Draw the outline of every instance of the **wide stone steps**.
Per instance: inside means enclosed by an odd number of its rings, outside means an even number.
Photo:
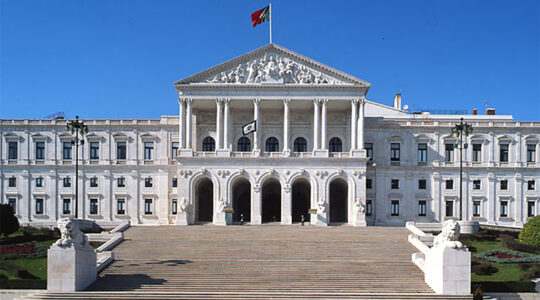
[[[415,250],[407,241],[407,230],[403,228],[374,227],[360,228],[346,226],[332,227],[262,225],[264,226],[230,226],[226,227],[204,226],[181,227],[177,226],[132,227],[125,234],[125,241],[114,250],[116,261],[100,273],[96,282],[90,286],[86,292],[72,293],[49,293],[31,296],[32,299],[303,299],[309,298],[318,299],[470,299],[471,297],[435,295],[424,281],[423,274],[411,261],[411,255]]]

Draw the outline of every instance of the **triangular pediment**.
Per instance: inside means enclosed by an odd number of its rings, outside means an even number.
[[[204,85],[303,85],[331,86],[340,85],[363,87],[368,88],[371,84],[353,76],[349,75],[275,44],[270,44],[250,52],[175,83],[175,86]]]

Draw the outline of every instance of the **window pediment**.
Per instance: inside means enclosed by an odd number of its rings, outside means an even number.
[[[415,136],[414,134],[417,143],[427,143],[432,144],[434,141],[434,139],[425,134],[416,134]]]

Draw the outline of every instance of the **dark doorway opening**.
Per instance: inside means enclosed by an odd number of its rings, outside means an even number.
[[[250,222],[251,210],[251,187],[250,183],[247,179],[243,178],[237,181],[234,185],[232,194],[233,200],[233,222],[241,222],[241,214],[243,214],[243,218],[244,222]]]
[[[281,222],[281,185],[278,180],[272,178],[268,180],[263,184],[262,191],[262,222]]]
[[[330,200],[329,207],[330,217],[329,222],[336,223],[341,223],[348,222],[348,209],[347,205],[348,193],[348,185],[344,180],[340,179],[334,179],[330,184]]]
[[[292,186],[292,211],[291,209],[292,217],[292,222],[301,222],[301,216],[303,215],[306,222],[309,222],[310,218],[308,211],[310,208],[311,201],[311,197],[310,183],[305,179],[301,179],[294,182]]]
[[[197,201],[197,222],[213,222],[213,184],[211,180],[207,178],[203,178],[205,179],[201,179],[197,185],[196,191],[197,195],[196,197]]]

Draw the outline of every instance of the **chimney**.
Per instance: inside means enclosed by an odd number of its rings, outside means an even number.
[[[472,113],[472,115],[477,115],[477,108],[473,108]]]
[[[495,109],[493,108],[486,108],[486,115],[495,115]]]
[[[401,93],[397,93],[394,99],[394,108],[400,110],[401,110]]]

